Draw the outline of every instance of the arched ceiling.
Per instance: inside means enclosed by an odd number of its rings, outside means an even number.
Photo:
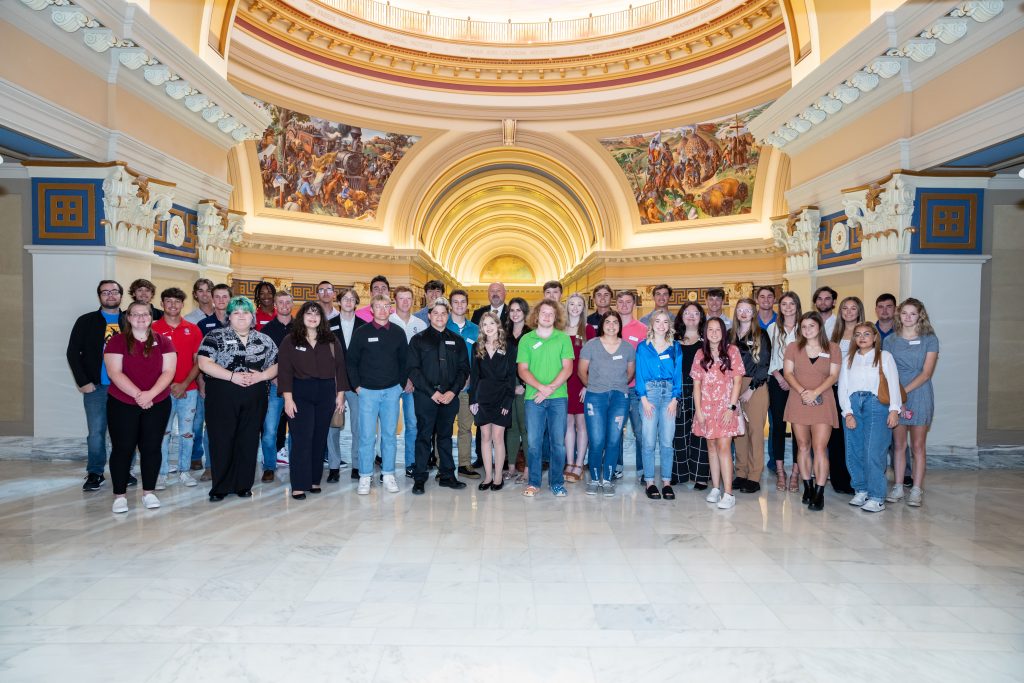
[[[600,240],[597,204],[570,171],[548,156],[527,150],[498,148],[471,155],[440,174],[422,200],[413,222],[416,243],[464,284],[480,284],[483,267],[500,255],[516,255],[529,265],[538,281],[559,277],[579,264]]]

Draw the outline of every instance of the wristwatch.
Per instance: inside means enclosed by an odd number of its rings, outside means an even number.
[[[730,404],[729,406],[729,410],[734,411],[738,410],[737,409],[737,405],[735,404]]]

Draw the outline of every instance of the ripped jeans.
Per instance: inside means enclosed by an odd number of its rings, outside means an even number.
[[[596,392],[587,391],[583,400],[587,432],[589,437],[588,462],[592,481],[611,481],[616,466],[623,433],[624,422],[629,411],[630,403],[628,393],[614,391]]]
[[[161,448],[162,458],[160,470],[160,476],[167,476],[168,462],[173,423],[177,420],[178,457],[178,471],[187,473],[190,468],[194,440],[193,425],[196,412],[199,391],[194,389],[186,392],[182,398],[178,399],[170,395],[171,405],[171,415],[166,427]]]

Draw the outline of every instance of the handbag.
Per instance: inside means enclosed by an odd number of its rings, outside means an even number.
[[[746,423],[748,419],[741,406],[737,406],[736,414],[737,424],[737,436],[744,436],[746,433]]]
[[[330,421],[330,428],[342,429],[346,426],[344,409],[340,411],[335,410]],[[329,347],[332,355],[332,359],[336,360],[336,356],[334,348],[334,343],[332,342]]]
[[[881,361],[879,361],[878,370],[879,368],[879,386],[877,394],[878,399],[881,404],[888,407],[890,404],[890,395],[888,383],[882,367]],[[900,392],[901,401],[901,405],[905,405],[907,401],[907,392],[901,383],[898,383]]]

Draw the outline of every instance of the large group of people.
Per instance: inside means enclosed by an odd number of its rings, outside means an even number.
[[[172,473],[183,487],[209,480],[209,501],[251,496],[261,453],[262,482],[275,482],[279,451],[287,454],[292,500],[320,493],[326,463],[328,483],[336,483],[346,465],[339,441],[347,409],[352,437],[351,462],[357,495],[369,495],[376,481],[388,493],[399,493],[397,439],[401,412],[405,475],[413,480],[412,494],[422,494],[435,467],[437,486],[459,490],[477,478],[479,491],[501,491],[508,482],[528,497],[540,495],[545,475],[551,495],[563,498],[577,481],[586,495],[612,497],[623,474],[623,444],[628,424],[636,441],[636,477],[647,499],[675,500],[677,485],[706,492],[706,501],[724,511],[737,505],[737,495],[760,492],[765,465],[775,473],[777,491],[799,493],[808,510],[823,510],[827,484],[865,512],[880,512],[887,502],[921,506],[926,468],[926,438],[934,407],[932,381],[940,345],[922,301],[883,294],[875,302],[876,322],[867,322],[863,301],[852,295],[841,300],[829,286],[813,292],[813,310],[804,313],[798,294],[784,291],[775,310],[776,289],[763,285],[734,303],[731,319],[723,313],[724,290],[708,289],[704,306],[691,300],[670,311],[671,286],[654,287],[654,310],[637,320],[635,292],[598,285],[591,293],[595,311],[578,292],[564,300],[561,282],[546,282],[541,300],[532,306],[494,282],[488,289],[488,304],[469,314],[469,293],[434,280],[425,285],[425,307],[415,312],[413,291],[377,275],[371,283],[371,300],[362,309],[357,291],[320,282],[315,300],[296,306],[290,294],[262,281],[250,299],[203,278],[193,284],[194,311],[182,317],[186,294],[174,286],[163,291],[156,309],[153,283],[140,279],[129,286],[133,301],[122,311],[122,285],[109,279],[98,283],[99,309],[77,318],[66,355],[84,403],[88,430],[87,492],[101,488],[107,463],[106,436],[110,437],[109,467],[116,513],[126,513],[136,453],[145,508],[156,508]],[[791,477],[785,472],[787,431],[794,437]],[[885,472],[891,462],[895,476],[890,489]],[[176,441],[177,462],[168,461]]]

